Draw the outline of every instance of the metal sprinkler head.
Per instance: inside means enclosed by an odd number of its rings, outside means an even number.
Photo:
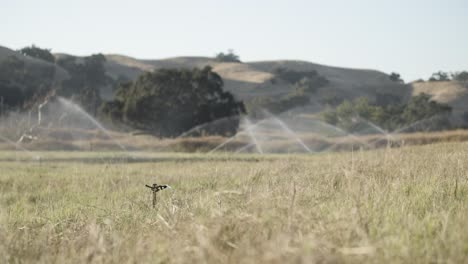
[[[157,192],[158,192],[167,188],[172,188],[168,185],[159,185],[155,183],[151,186],[149,185],[145,185],[146,187],[151,189],[152,193],[152,203],[154,209],[156,207],[157,199]]]
[[[154,192],[158,192],[162,190],[168,188],[172,188],[168,185],[159,185],[155,183],[152,186],[148,185],[144,185],[149,188]]]

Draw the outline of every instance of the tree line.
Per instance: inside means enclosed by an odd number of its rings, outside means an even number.
[[[135,81],[123,82],[110,78],[106,73],[105,66],[106,59],[104,55],[98,54],[80,58],[66,55],[56,59],[50,50],[32,46],[18,50],[21,54],[43,60],[49,63],[37,68],[43,72],[35,72],[28,69],[24,61],[14,56],[9,57],[0,64],[0,104],[6,106],[10,110],[23,110],[39,103],[53,89],[56,95],[70,99],[79,104],[90,114],[104,118],[136,128],[146,130],[150,133],[162,137],[174,137],[195,126],[219,119],[232,117],[231,122],[227,122],[221,127],[206,132],[212,134],[230,135],[235,133],[239,124],[238,116],[245,113],[245,108],[243,102],[237,101],[231,93],[223,90],[224,84],[221,77],[209,67],[189,69],[161,69],[154,72],[147,72],[138,77]],[[56,64],[68,72],[69,78],[58,84],[53,84]],[[109,102],[102,100],[100,93],[101,89],[106,86],[115,87],[115,99]]]
[[[410,132],[420,130],[442,130],[452,128],[449,119],[449,115],[452,111],[451,107],[445,104],[441,104],[431,100],[431,96],[423,93],[419,95],[411,97],[407,103],[389,103],[385,105],[379,105],[375,103],[370,103],[368,99],[364,97],[360,97],[352,101],[345,100],[334,109],[329,109],[319,113],[322,120],[350,132],[361,132],[369,128],[369,124],[374,124],[388,131],[393,131],[404,128],[405,132]]]
[[[116,124],[124,124],[134,128],[142,129],[161,137],[174,137],[198,125],[225,118],[232,120],[224,125],[206,132],[208,134],[233,135],[239,127],[239,115],[247,113],[253,115],[265,109],[275,114],[284,112],[296,107],[309,105],[311,98],[317,97],[317,91],[327,86],[329,80],[314,71],[296,71],[284,68],[278,68],[273,71],[272,84],[285,84],[292,88],[285,94],[277,98],[267,97],[257,97],[245,102],[236,100],[231,93],[223,90],[224,84],[222,78],[209,67],[189,69],[162,69],[152,72],[146,72],[133,81],[116,80],[108,76],[105,69],[106,58],[101,54],[95,54],[87,57],[61,56],[57,58],[47,49],[31,46],[18,50],[21,54],[49,62],[42,67],[31,68],[16,56],[9,57],[0,63],[0,115],[9,110],[20,110],[29,108],[41,100],[52,89],[58,95],[68,98],[81,105],[88,113],[108,120]],[[377,95],[374,103],[363,97],[351,101],[341,100],[332,94],[326,94],[320,100],[331,107],[319,114],[324,121],[348,130],[356,130],[354,119],[358,116],[376,124],[390,131],[424,119],[434,118],[433,129],[443,129],[448,127],[448,114],[452,111],[449,106],[433,102],[428,95],[423,94],[412,98],[405,104],[401,99],[390,95]],[[440,72],[433,74],[429,80],[434,81],[456,80],[462,82],[468,82],[468,72],[463,71],[451,74]],[[221,62],[232,62],[241,63],[239,56],[231,50],[227,53],[218,53],[215,59]],[[68,72],[69,78],[60,83],[54,83],[56,64]],[[113,101],[104,101],[99,93],[103,87],[114,87],[115,95]],[[399,73],[393,73],[388,76],[393,82],[404,83]]]

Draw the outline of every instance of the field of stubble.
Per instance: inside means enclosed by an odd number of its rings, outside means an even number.
[[[455,143],[372,151],[308,155],[154,154],[136,154],[132,157],[116,153],[54,152],[35,153],[31,156],[25,153],[0,152],[0,263],[7,263],[285,263],[429,263],[468,263],[468,143]],[[160,191],[156,210],[151,207],[151,191],[143,185],[152,183],[167,184],[173,188]]]

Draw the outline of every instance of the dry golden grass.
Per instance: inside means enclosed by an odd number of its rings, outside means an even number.
[[[454,143],[417,147],[312,155],[229,155],[132,153],[133,157],[121,153],[59,152],[33,153],[34,159],[24,153],[0,152],[0,263],[201,263],[414,263],[466,263],[468,259],[468,230],[465,223],[468,218],[468,143]],[[143,184],[168,184],[173,187],[159,193],[157,209],[151,209],[151,193]]]

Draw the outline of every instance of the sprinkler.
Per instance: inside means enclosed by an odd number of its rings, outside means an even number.
[[[151,189],[152,193],[152,205],[154,209],[156,207],[157,199],[157,192],[158,192],[167,188],[172,188],[168,185],[159,185],[155,183],[152,186],[148,185],[144,185],[147,187]]]

